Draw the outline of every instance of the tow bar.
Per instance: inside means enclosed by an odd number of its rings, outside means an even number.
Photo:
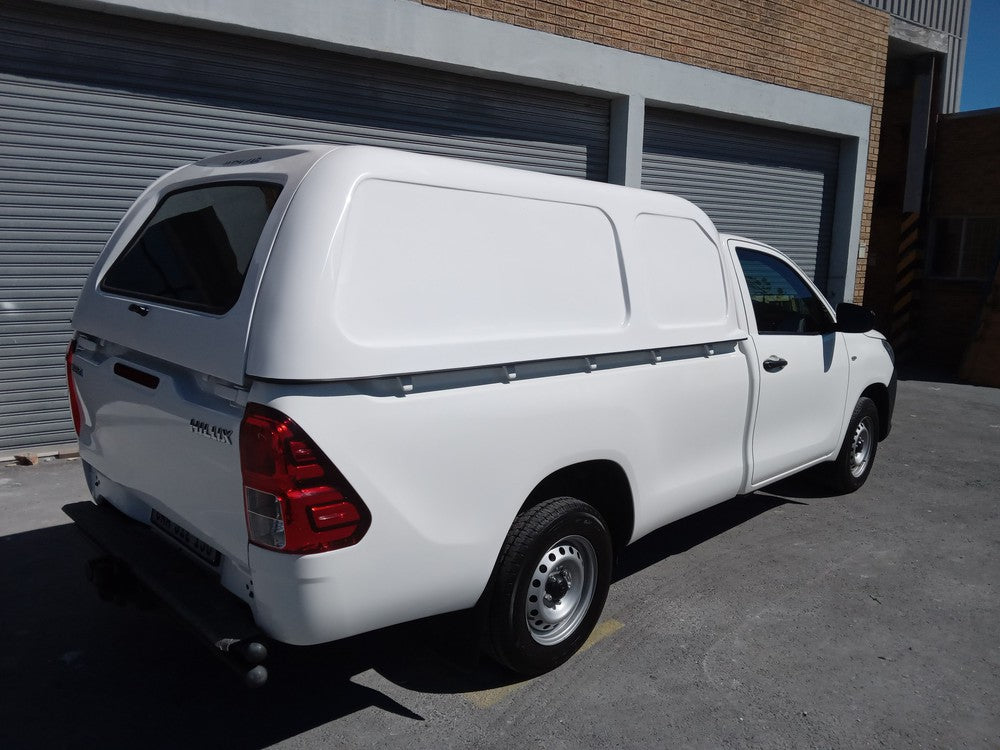
[[[217,580],[197,563],[149,527],[130,519],[111,507],[84,501],[63,506],[63,510],[75,523],[78,529],[107,554],[88,561],[86,569],[87,578],[95,585],[102,599],[120,604],[134,603],[140,606],[156,601],[162,604],[185,625],[211,647],[212,651],[240,676],[247,687],[256,688],[266,684],[268,673],[264,663],[268,653],[263,636],[256,626],[246,604],[220,586]]]

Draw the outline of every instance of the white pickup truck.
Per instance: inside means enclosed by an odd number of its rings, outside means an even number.
[[[835,312],[796,266],[770,246],[720,233],[692,203],[667,194],[368,147],[289,146],[232,153],[185,166],[154,182],[130,208],[95,266],[78,301],[66,366],[85,475],[95,502],[66,511],[114,556],[114,567],[94,565],[96,579],[115,578],[126,567],[247,669],[248,682],[263,682],[263,643],[245,625],[289,644],[316,644],[432,615],[477,608],[485,651],[517,672],[536,674],[566,661],[588,637],[605,603],[615,551],[671,521],[819,464],[837,492],[863,485],[890,426],[895,394],[893,353],[865,310],[843,303]]]

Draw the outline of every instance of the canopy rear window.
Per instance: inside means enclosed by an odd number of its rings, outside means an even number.
[[[240,294],[248,266],[264,226],[281,190],[281,185],[266,183],[220,183],[177,191],[166,196],[140,231],[114,263],[102,281],[101,289],[110,293],[218,314],[226,313],[236,302]]]

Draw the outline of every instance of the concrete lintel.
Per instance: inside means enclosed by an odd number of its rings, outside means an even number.
[[[930,29],[896,17],[890,17],[889,39],[901,41],[908,46],[920,47],[923,53],[932,52],[942,54],[948,54],[948,37],[946,33]]]
[[[869,106],[860,104],[559,36],[422,5],[411,0],[285,0],[279,4],[269,0],[87,0],[47,0],[52,3],[153,20],[212,29],[478,75],[606,96],[640,95],[651,104],[707,112],[817,132],[856,136],[867,133]]]

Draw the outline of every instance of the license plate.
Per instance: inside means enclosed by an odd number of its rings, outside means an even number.
[[[159,529],[178,542],[198,557],[213,566],[218,566],[221,561],[221,553],[217,550],[165,516],[155,510],[151,510],[151,520],[153,526]]]

